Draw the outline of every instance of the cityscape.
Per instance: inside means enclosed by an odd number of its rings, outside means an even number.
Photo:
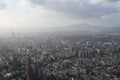
[[[13,33],[7,37],[6,38],[1,36],[1,38],[0,43],[5,45],[0,46],[0,75],[0,80],[119,80],[120,78],[120,35],[116,34],[97,33],[83,34],[79,35],[74,33],[73,35],[70,34],[62,35],[66,33],[56,33],[54,36],[52,33],[39,35],[31,35],[17,36]]]
[[[120,0],[0,0],[0,80],[120,80]]]

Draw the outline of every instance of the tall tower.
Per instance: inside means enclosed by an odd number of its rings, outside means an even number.
[[[14,32],[11,32],[12,38],[15,38],[15,36]]]
[[[31,65],[31,59],[32,58],[28,57],[27,64],[27,80],[34,80],[34,74],[33,69]]]

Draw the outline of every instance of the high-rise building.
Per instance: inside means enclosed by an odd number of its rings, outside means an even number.
[[[34,74],[33,69],[31,63],[31,58],[29,57],[27,61],[27,80],[34,80]]]

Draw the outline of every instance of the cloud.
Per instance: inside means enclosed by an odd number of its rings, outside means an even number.
[[[89,0],[95,3],[99,3],[106,2],[116,2],[120,1],[120,0]]]
[[[3,0],[0,0],[0,9],[5,9],[6,7],[6,5]]]
[[[102,4],[93,4],[92,1],[103,1],[108,2],[112,2],[115,0],[27,0],[32,4],[38,6],[43,7],[49,10],[51,10],[62,13],[72,16],[77,17],[87,18],[94,17],[100,17],[105,15],[114,14],[112,13],[117,13],[119,12],[117,6],[116,8],[116,4],[112,4],[106,3],[104,5]],[[116,0],[114,1],[118,1],[120,0]],[[110,5],[107,5],[108,4]]]
[[[120,0],[105,0],[103,1],[110,2],[115,2],[120,1]]]

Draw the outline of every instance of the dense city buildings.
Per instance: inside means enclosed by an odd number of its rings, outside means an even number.
[[[120,80],[120,36],[119,34],[93,33],[88,34],[74,33],[58,33],[54,34],[50,33],[48,34],[44,34],[38,35],[38,34],[19,36],[14,34],[14,37],[10,36],[6,37],[0,37],[1,38],[0,43],[0,80]]]

